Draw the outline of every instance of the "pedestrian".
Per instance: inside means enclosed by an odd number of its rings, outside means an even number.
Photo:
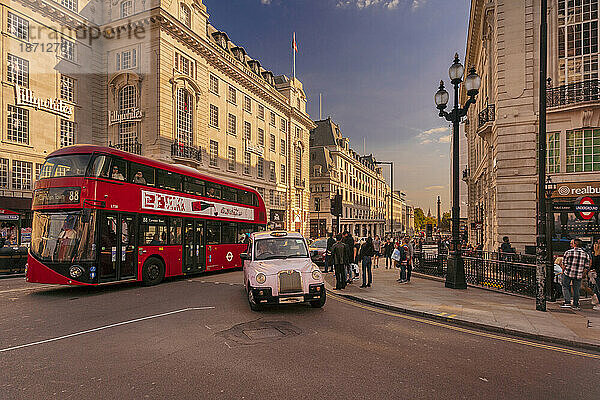
[[[408,282],[407,277],[407,270],[408,250],[405,239],[398,244],[398,248],[399,253],[397,262],[400,269],[400,275],[397,281],[398,282],[403,284]]]
[[[334,271],[334,264],[331,259],[331,251],[333,246],[336,242],[336,241],[333,236],[333,232],[330,232],[327,241],[325,255],[325,273],[328,273],[330,264],[332,272]]]
[[[407,252],[407,269],[406,278],[407,282],[410,282],[411,274],[413,266],[414,247],[413,246],[412,241],[408,235],[405,239],[406,248]]]
[[[355,242],[351,234],[347,231],[344,231],[342,242],[346,245],[346,264],[345,262],[346,275],[345,275],[348,280],[348,284],[352,282],[352,275],[351,264],[354,260],[354,246]]]
[[[508,235],[503,237],[503,242],[500,247],[501,259],[505,261],[511,261],[513,257],[509,254],[516,254],[515,250],[510,243]]]
[[[345,268],[347,256],[346,245],[342,241],[342,235],[338,234],[336,238],[336,242],[331,249],[331,258],[334,268],[335,275],[336,279],[336,285],[335,289],[340,290],[346,288],[346,283]]]
[[[387,238],[386,242],[384,246],[384,255],[386,263],[386,269],[391,268],[389,269],[393,268],[392,255],[392,254],[394,250],[394,246],[390,238]]]
[[[372,258],[375,254],[375,252],[372,238],[369,236],[364,243],[360,246],[359,257],[362,262],[362,282],[361,288],[367,287],[371,287],[372,277],[372,268],[371,270],[372,262]]]
[[[583,242],[577,238],[571,241],[571,248],[564,253],[562,265],[563,272],[562,291],[563,289],[564,302],[561,308],[568,308],[572,307],[575,310],[580,310],[579,303],[579,296],[581,281],[587,269],[591,269],[591,256],[582,248]],[[571,307],[571,285],[573,290],[573,304]]]
[[[378,268],[379,259],[381,254],[381,241],[378,235],[375,235],[373,242],[374,251],[375,253],[373,258],[374,264],[374,268]]]
[[[592,268],[595,273],[594,281],[595,279],[594,291],[596,295],[597,299],[599,303],[592,309],[600,311],[600,239],[597,239],[593,246],[592,251]]]

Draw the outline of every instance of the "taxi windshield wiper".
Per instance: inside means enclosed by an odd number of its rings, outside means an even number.
[[[287,258],[287,256],[279,255],[270,255],[272,256],[267,256],[263,258],[258,259],[261,260],[279,259],[283,259]]]

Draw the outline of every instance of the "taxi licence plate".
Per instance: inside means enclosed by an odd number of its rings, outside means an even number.
[[[296,296],[294,297],[290,297],[280,298],[279,301],[281,303],[296,303],[305,301],[303,296]]]

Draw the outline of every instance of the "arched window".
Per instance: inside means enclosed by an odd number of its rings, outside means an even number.
[[[137,89],[132,85],[126,85],[119,91],[118,104],[119,113],[122,114],[127,113],[137,107]],[[137,122],[121,122],[119,125],[119,143],[128,145],[137,142]]]
[[[180,6],[180,19],[184,25],[188,27],[189,28],[191,28],[191,12],[189,7],[183,3],[181,3]]]
[[[187,145],[193,145],[193,128],[192,97],[186,89],[178,88],[176,95],[176,139],[179,143]]]

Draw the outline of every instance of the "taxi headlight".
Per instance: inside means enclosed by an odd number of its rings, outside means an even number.
[[[69,273],[72,278],[78,278],[83,274],[83,270],[80,266],[76,265],[70,266]]]
[[[258,273],[256,276],[256,281],[258,284],[262,284],[266,282],[266,275],[262,273]]]
[[[312,273],[312,278],[315,280],[321,280],[321,272],[318,270],[313,270]]]

